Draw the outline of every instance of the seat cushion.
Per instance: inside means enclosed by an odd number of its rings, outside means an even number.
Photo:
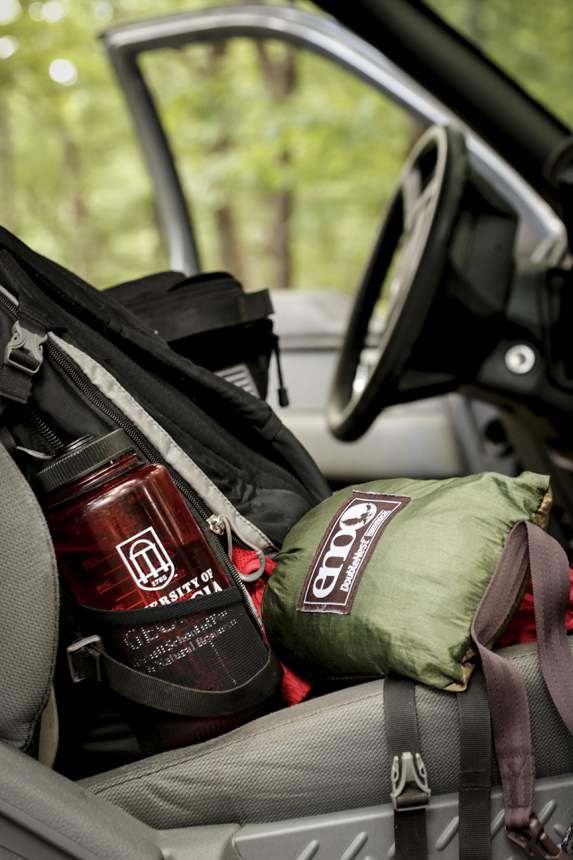
[[[390,791],[390,763],[384,725],[384,681],[377,681],[339,691],[262,718],[221,737],[194,747],[169,752],[81,781],[84,787],[133,814],[136,818],[156,828],[173,828],[198,824],[235,823],[278,820],[385,803]],[[549,698],[539,670],[535,646],[514,646],[504,652],[521,674],[528,690],[538,777],[573,773],[573,741]],[[456,695],[417,686],[416,699],[422,751],[434,795],[457,790],[460,743]]]
[[[44,516],[28,483],[4,446],[0,442],[0,571],[2,587],[0,626],[0,651],[2,662],[0,677],[0,740],[24,750],[30,748],[38,721],[48,700],[53,678],[58,636],[59,595],[56,565],[52,543]]]

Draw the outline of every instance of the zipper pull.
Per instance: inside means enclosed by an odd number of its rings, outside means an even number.
[[[261,577],[265,570],[266,564],[266,560],[263,552],[255,547],[251,547],[258,557],[259,565],[258,569],[249,574],[239,572],[241,579],[245,582],[253,582]]]
[[[232,551],[233,547],[232,538],[232,530],[229,522],[224,516],[213,514],[208,517],[206,521],[209,528],[213,533],[219,536],[226,534],[227,538],[227,549],[229,557],[232,561]],[[243,582],[252,582],[258,579],[265,571],[266,561],[264,554],[260,549],[249,544],[245,544],[256,553],[259,561],[259,566],[257,570],[249,574],[244,574],[239,571],[237,572]]]
[[[230,559],[232,556],[232,531],[228,520],[221,515],[213,514],[208,517],[206,521],[209,528],[216,535],[221,536],[226,534],[227,540],[227,552]]]
[[[279,339],[277,335],[274,335],[273,350],[275,356],[277,371],[279,385],[277,391],[279,405],[282,407],[287,407],[290,402],[288,391],[284,383],[280,353]]]

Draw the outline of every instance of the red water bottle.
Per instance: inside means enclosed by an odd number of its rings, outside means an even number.
[[[43,499],[61,577],[78,603],[90,609],[116,611],[147,608],[150,612],[150,624],[114,624],[97,631],[110,655],[139,671],[177,684],[203,690],[226,690],[245,683],[267,656],[266,647],[241,603],[155,623],[152,618],[152,608],[204,597],[233,586],[231,580],[210,547],[165,466],[143,462],[126,434],[120,429],[103,436],[81,438],[64,449],[35,478]],[[145,753],[188,744],[222,733],[259,713],[261,708],[215,718],[177,717],[139,706],[128,708],[134,727]]]

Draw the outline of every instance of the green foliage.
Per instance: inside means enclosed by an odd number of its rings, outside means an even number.
[[[221,264],[214,210],[226,204],[232,204],[247,283],[254,288],[273,283],[272,224],[273,193],[286,189],[292,192],[294,204],[290,227],[290,244],[293,260],[292,286],[331,287],[348,291],[355,287],[388,198],[409,146],[409,126],[405,114],[383,97],[324,60],[305,52],[297,52],[297,87],[289,97],[278,101],[263,77],[255,44],[246,40],[235,40],[214,63],[211,46],[194,46],[185,50],[156,52],[144,59],[143,69],[162,114],[193,209],[205,265],[210,269]],[[284,46],[264,44],[266,49],[274,48],[280,59]],[[287,151],[287,164],[276,156]]]
[[[304,54],[295,58],[297,81],[292,94],[278,102],[266,82],[255,45],[239,41],[230,46],[220,61],[214,63],[210,46],[150,54],[143,63],[168,130],[191,206],[206,269],[224,266],[216,212],[227,206],[232,212],[243,275],[251,288],[275,284],[276,231],[272,224],[276,195],[285,190],[292,194],[288,241],[292,285],[353,289],[367,255],[379,218],[409,144],[409,126],[402,112],[362,84],[318,58]],[[28,242],[101,286],[169,266],[156,222],[151,185],[122,99],[96,35],[99,29],[123,21],[208,5],[208,0],[61,0],[59,20],[45,20],[58,4],[19,1],[20,14],[0,30],[0,35],[18,39],[18,50],[0,63],[3,108],[0,123],[0,220]],[[63,58],[75,63],[78,80],[68,87],[53,81],[49,73],[51,61]],[[280,62],[284,46],[267,46],[272,60]]]
[[[222,50],[201,45],[147,55],[141,63],[166,126],[192,210],[205,268],[234,267],[252,289],[281,283],[280,265],[289,285],[353,290],[366,260],[385,205],[416,131],[403,111],[376,92],[319,57],[297,50],[292,68],[284,45],[235,40]],[[101,287],[169,266],[157,223],[152,188],[124,102],[96,33],[120,22],[211,5],[209,0],[0,0],[0,221],[34,247],[79,272]],[[485,49],[567,120],[573,121],[573,92],[563,72],[569,56],[573,19],[573,5],[567,0],[549,0],[540,17],[538,0],[431,0],[434,7],[483,43]],[[61,59],[73,62],[78,78],[66,85],[50,78],[51,62]]]
[[[132,273],[141,273],[162,263],[158,235],[154,225],[151,187],[132,132],[126,110],[95,35],[101,14],[108,9],[108,5],[75,0],[62,5],[65,13],[60,20],[52,23],[30,17],[41,13],[42,3],[21,3],[21,15],[10,25],[4,27],[2,33],[17,38],[19,46],[14,55],[0,62],[0,85],[2,93],[2,222],[34,246],[102,284]],[[61,57],[75,63],[78,83],[65,87],[49,78],[50,64]]]
[[[573,29],[573,3],[568,0],[463,0],[425,0],[437,13],[476,44],[511,76],[515,78],[527,92],[544,104],[569,126],[573,128],[573,89],[571,85]]]

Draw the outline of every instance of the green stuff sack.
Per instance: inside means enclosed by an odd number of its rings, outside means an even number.
[[[472,668],[471,623],[513,526],[523,520],[545,526],[550,505],[549,478],[525,471],[518,479],[492,473],[443,480],[384,479],[340,491],[307,513],[289,532],[266,590],[263,605],[263,620],[273,648],[302,662],[314,675],[378,677],[392,671],[437,688],[455,691],[465,689]]]

